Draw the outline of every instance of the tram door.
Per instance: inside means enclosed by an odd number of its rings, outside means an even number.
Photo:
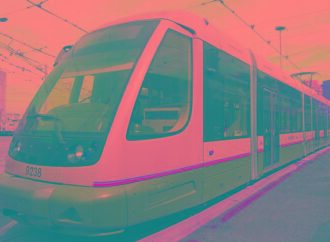
[[[277,94],[267,89],[263,89],[263,126],[264,148],[264,168],[268,167],[279,161],[279,132],[278,117],[278,113]]]

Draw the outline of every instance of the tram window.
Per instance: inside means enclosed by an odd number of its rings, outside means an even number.
[[[166,34],[155,55],[147,74],[146,75],[136,101],[130,121],[127,138],[133,140],[163,137],[181,131],[186,125],[188,121],[191,107],[191,84],[192,80],[191,75],[192,68],[191,53],[191,39],[174,31],[170,30]]]
[[[317,102],[314,98],[313,101],[313,126],[314,130],[318,130],[319,129],[318,124],[319,113],[318,104],[318,100]]]
[[[323,103],[322,106],[322,130],[324,130],[326,136],[327,130],[326,132],[327,128],[327,109],[325,105]]]
[[[296,120],[295,118],[296,123],[296,127],[295,131],[298,132],[302,131],[302,104],[301,95],[299,92],[299,98],[296,102],[295,104],[296,116]]]
[[[204,141],[208,141],[247,137],[250,131],[250,111],[249,107],[250,93],[249,66],[241,61],[206,43],[204,45]]]
[[[321,124],[322,126],[322,130],[323,130],[327,129],[325,128],[326,126],[326,121],[325,108],[323,103],[322,106],[322,111],[321,112],[322,116],[322,120]]]
[[[326,107],[326,117],[327,115],[326,123],[327,127],[326,125],[327,134],[329,132],[330,128],[330,107]]]
[[[79,97],[78,101],[79,103],[84,102],[89,102],[91,101],[90,98],[92,94],[94,82],[94,76],[93,76],[90,75],[85,77],[82,83],[82,87],[81,88]]]
[[[327,136],[327,122],[328,122],[327,118],[328,114],[328,110],[326,105],[323,105],[324,109],[323,108],[324,116],[324,121],[323,119],[324,128],[326,136]]]
[[[300,132],[302,131],[302,126],[303,120],[302,122],[303,117],[302,106],[302,96],[300,92],[298,92],[299,96],[298,100],[297,113],[298,111],[297,115],[298,119],[297,122],[298,124],[297,131]]]
[[[314,116],[315,114],[314,120],[315,118],[315,123],[314,130],[320,131],[321,129],[322,131],[322,103],[320,101],[314,100],[315,106],[315,112]]]
[[[319,126],[318,124],[319,130],[322,130],[322,106],[321,102],[318,102],[318,120]]]
[[[69,103],[71,99],[71,91],[74,85],[75,79],[74,77],[66,77],[68,78],[64,78],[59,82],[57,82],[52,91],[48,97],[47,100],[42,106],[39,113],[46,114],[51,110],[59,106],[63,106]]]
[[[310,131],[311,129],[311,108],[310,97],[306,95],[305,94],[304,101],[304,110],[305,116],[304,114],[305,118],[305,131]]]
[[[293,127],[292,131],[295,132],[300,132],[302,127],[302,112],[301,108],[302,104],[301,95],[297,90],[293,89],[292,88],[293,96],[292,94],[293,99],[292,110],[292,119]]]
[[[280,107],[280,133],[298,132],[302,130],[302,104],[301,93],[298,91],[282,83],[278,86],[280,87],[279,91]]]
[[[54,116],[61,120],[62,130],[72,132],[100,132],[105,131],[106,127],[105,122],[113,116],[121,95],[127,83],[128,71],[115,71],[113,72],[95,72],[84,75],[72,75],[72,73],[62,75],[41,105],[38,113]],[[53,123],[48,121],[38,121],[40,125],[36,126],[36,130],[47,131],[53,129]]]
[[[281,96],[281,132],[282,133],[290,132],[291,110],[291,106],[290,99],[286,96]]]
[[[312,98],[312,130],[316,130],[317,128],[317,109],[316,100]]]
[[[322,122],[323,117],[322,112],[322,106],[321,102],[318,101],[318,106],[317,104],[318,108],[318,129],[320,130],[324,129],[321,127],[323,127]]]

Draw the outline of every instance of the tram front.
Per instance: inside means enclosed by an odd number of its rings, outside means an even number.
[[[165,142],[160,139],[155,144],[162,153],[151,152],[143,140],[173,136],[186,128],[191,110],[191,58],[191,39],[172,31],[168,31],[169,20],[142,20],[117,24],[96,31],[82,37],[73,47],[68,49],[63,58],[57,58],[58,62],[30,104],[13,137],[6,162],[5,174],[0,175],[0,205],[4,214],[24,223],[53,228],[61,232],[91,234],[105,234],[121,232],[129,223],[127,189],[122,186],[125,182],[114,182],[120,179],[129,180],[134,172],[138,174],[161,171],[164,167],[152,165],[152,156],[170,161],[175,165],[183,158],[160,147],[179,147],[186,143],[186,138],[170,138]],[[136,145],[131,149],[144,155],[143,159],[151,164],[132,163],[131,169],[127,169],[127,164],[133,160],[122,144],[131,140],[143,141],[129,143]],[[144,220],[142,212],[141,218],[134,217],[137,222]],[[174,57],[177,63],[168,65]],[[195,136],[192,127],[190,137]],[[164,166],[171,163],[159,162]],[[194,157],[193,151],[187,155]],[[157,78],[158,82],[150,81]],[[111,180],[113,183],[104,182]]]
[[[60,231],[91,234],[96,231],[88,229],[97,229],[97,234],[103,234],[103,227],[108,231],[118,231],[127,224],[126,217],[126,203],[124,191],[120,188],[102,189],[96,189],[92,187],[93,181],[106,177],[107,173],[103,172],[106,166],[105,157],[101,154],[107,152],[104,147],[113,121],[122,97],[135,67],[147,44],[158,25],[160,21],[139,21],[116,25],[99,30],[82,37],[55,67],[37,93],[26,112],[12,140],[6,162],[5,174],[0,176],[0,204],[4,214],[24,223],[43,226],[54,227]],[[80,227],[87,227],[83,231]]]

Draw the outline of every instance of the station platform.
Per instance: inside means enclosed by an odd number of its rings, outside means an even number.
[[[199,213],[166,229],[140,240],[142,242],[170,241],[201,242],[207,241],[218,242],[321,242],[330,242],[330,147],[321,150],[267,177]]]

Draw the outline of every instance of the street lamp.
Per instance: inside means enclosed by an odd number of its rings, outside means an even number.
[[[279,32],[280,48],[280,67],[282,70],[282,31],[283,31],[287,28],[284,26],[277,26],[276,25],[275,30]]]

